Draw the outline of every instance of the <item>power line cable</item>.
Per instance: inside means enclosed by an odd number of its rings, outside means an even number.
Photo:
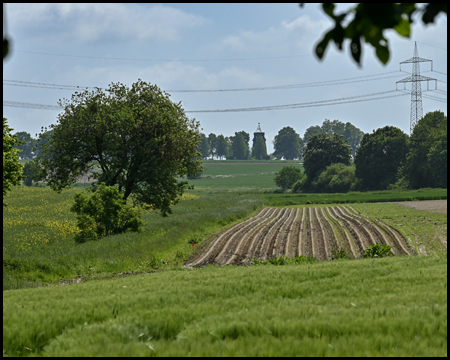
[[[422,95],[423,97],[438,101],[442,102],[447,103],[447,99],[442,98],[434,95],[428,94],[428,91],[429,92],[433,92],[438,90],[429,90],[427,91],[423,91],[426,92],[427,94],[424,94],[422,91]],[[402,89],[399,90],[406,93],[406,94],[410,94],[410,91]]]
[[[447,103],[447,101],[448,100],[444,99],[438,97],[422,94],[423,97],[433,100],[445,103]]]
[[[224,109],[214,110],[198,110],[186,111],[186,113],[200,113],[223,112],[231,112],[254,111],[275,110],[286,109],[290,109],[306,107],[312,107],[330,105],[335,105],[345,103],[375,100],[390,97],[404,96],[406,94],[402,94],[393,96],[380,97],[371,99],[357,100],[352,100],[354,99],[364,97],[387,94],[398,91],[396,90],[387,91],[363,95],[359,95],[343,98],[333,99],[317,101],[301,103],[269,106],[256,107],[246,108]]]
[[[433,70],[430,71],[436,72],[443,75],[447,76],[447,74],[439,71]]]
[[[253,111],[275,110],[290,109],[305,107],[312,107],[330,105],[336,105],[346,103],[365,101],[375,100],[407,95],[408,93],[402,93],[398,95],[392,95],[359,100],[353,100],[357,98],[386,94],[396,92],[396,90],[390,90],[371,94],[359,95],[350,97],[301,103],[269,106],[246,108],[230,109],[208,110],[200,110],[186,111],[186,113],[191,113],[195,112],[199,113],[204,112],[230,112]],[[53,105],[31,103],[11,101],[3,100],[3,105],[9,107],[18,107],[39,109],[52,110],[62,110],[62,107]]]
[[[245,91],[266,90],[289,89],[308,87],[322,86],[346,84],[356,82],[368,81],[399,77],[404,75],[395,75],[373,78],[375,76],[390,74],[399,72],[398,70],[390,72],[368,75],[356,77],[332,80],[299,84],[272,86],[249,88],[223,89],[201,90],[167,90],[167,92],[228,92]],[[3,85],[26,87],[30,87],[63,90],[70,90],[93,89],[94,87],[54,84],[34,82],[4,79]],[[371,77],[371,79],[365,79]]]
[[[239,61],[262,60],[278,59],[293,58],[304,57],[306,56],[311,57],[311,54],[286,56],[270,57],[244,58],[215,59],[151,59],[129,58],[106,57],[75,55],[58,54],[52,53],[47,53],[30,51],[14,50],[14,51],[18,52],[36,54],[52,56],[71,57],[84,58],[99,59],[114,60],[137,61],[163,62],[203,62],[226,61]]]

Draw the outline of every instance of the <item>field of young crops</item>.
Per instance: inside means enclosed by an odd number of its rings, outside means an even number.
[[[370,216],[365,213],[375,210],[379,204],[344,206],[288,208],[264,208],[255,216],[227,230],[215,238],[204,252],[190,266],[202,266],[208,264],[245,264],[256,258],[262,261],[269,258],[280,257],[284,255],[291,258],[297,256],[315,257],[320,260],[330,260],[335,252],[343,249],[349,258],[361,258],[365,249],[376,243],[390,245],[394,255],[429,255],[442,256],[446,255],[446,235],[447,225],[443,221],[443,214],[418,214],[411,211],[412,218],[407,219],[405,214],[411,210],[394,204],[383,204],[385,210],[397,211],[397,222],[388,216]],[[415,221],[417,216],[424,217],[407,231],[398,229]],[[424,230],[424,226],[434,224],[433,229]],[[439,220],[441,226],[436,226]]]
[[[3,291],[3,356],[87,356],[92,357],[131,356],[214,356],[355,356],[423,356],[430,357],[447,355],[447,259],[428,256],[397,257],[343,261],[321,261],[282,266],[209,266],[190,270],[175,270],[111,280],[96,281],[74,285]]]

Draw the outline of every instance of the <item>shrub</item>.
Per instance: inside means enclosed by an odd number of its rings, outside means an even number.
[[[366,258],[375,258],[380,257],[393,256],[393,254],[391,251],[391,246],[384,244],[380,244],[376,243],[376,244],[370,246],[366,249],[364,251],[363,257]]]
[[[337,250],[332,250],[332,253],[331,260],[343,259],[347,259],[348,257],[344,249],[341,249]]]
[[[293,184],[292,189],[292,193],[299,193],[306,190],[307,182],[307,176],[304,174],[302,174],[302,177]]]
[[[355,168],[352,166],[347,166],[342,163],[336,163],[326,167],[326,169],[318,176],[317,180],[312,182],[312,187],[315,192],[336,193],[343,193],[347,192],[352,189],[356,180],[355,173]]]
[[[289,189],[293,186],[295,182],[301,179],[303,174],[301,170],[297,167],[290,165],[286,166],[284,166],[280,171],[275,174],[275,176],[274,180],[277,186],[278,186],[285,190]]]
[[[82,243],[92,240],[97,240],[106,236],[122,233],[128,230],[135,231],[140,231],[143,223],[139,216],[139,211],[126,205],[123,198],[123,194],[119,192],[117,187],[106,186],[103,182],[96,188],[86,190],[92,195],[86,195],[79,193],[75,195],[75,202],[70,211],[77,213],[77,225],[80,231],[75,237],[75,242]]]

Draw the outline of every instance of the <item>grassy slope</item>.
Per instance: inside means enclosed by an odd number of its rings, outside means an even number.
[[[447,260],[443,258],[425,257],[399,257],[392,258],[343,261],[283,266],[225,267],[208,267],[191,271],[173,271],[59,287],[4,291],[3,296],[3,355],[88,356],[361,356],[447,356]]]
[[[164,218],[157,212],[151,212],[143,215],[144,231],[140,233],[127,233],[105,238],[98,241],[79,244],[74,243],[73,235],[64,237],[61,233],[50,228],[64,225],[66,221],[74,227],[76,217],[69,212],[72,191],[56,194],[49,189],[35,188],[26,188],[11,192],[7,199],[9,205],[3,216],[4,231],[3,267],[3,289],[19,288],[29,286],[35,286],[39,283],[54,282],[63,279],[73,279],[83,274],[83,279],[108,277],[124,271],[142,272],[168,266],[160,260],[169,261],[169,266],[191,255],[193,249],[188,241],[192,239],[203,240],[242,219],[253,215],[263,202],[255,195],[223,194],[202,194],[190,200],[182,200],[173,208],[174,214]],[[31,242],[32,234],[42,234],[40,243]],[[22,202],[24,193],[29,195],[29,204]],[[63,216],[63,221],[58,224],[57,216]]]

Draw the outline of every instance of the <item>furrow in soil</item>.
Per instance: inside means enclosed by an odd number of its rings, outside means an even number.
[[[349,221],[344,217],[342,215],[340,211],[339,212],[339,207],[332,207],[331,210],[336,218],[343,224],[352,236],[352,239],[355,246],[355,249],[358,253],[356,257],[362,257],[364,249],[368,247],[366,245],[367,241],[365,238],[353,223]]]
[[[236,247],[235,252],[225,263],[225,265],[232,264],[238,264],[243,262],[248,252],[248,249],[256,233],[265,227],[273,218],[271,215],[273,215],[276,209],[271,209],[271,212],[267,218],[261,219],[255,223],[253,227],[248,230],[248,232],[242,236],[240,241]]]
[[[325,242],[327,254],[327,259],[331,259],[332,250],[337,251],[339,248],[337,237],[334,232],[333,227],[329,218],[325,214],[326,209],[322,208],[318,208],[318,217],[325,235]]]
[[[221,250],[227,238],[233,234],[236,230],[236,228],[240,228],[253,221],[255,217],[259,218],[263,218],[270,212],[271,208],[266,208],[262,210],[256,216],[245,221],[229,229],[220,235],[215,239],[211,243],[202,255],[190,264],[189,266],[197,266],[203,264],[207,264],[212,262]]]
[[[375,228],[379,228],[382,236],[387,240],[385,243],[391,246],[395,255],[403,254],[412,255],[416,253],[412,246],[408,246],[408,241],[402,236],[404,235],[399,234],[392,228],[389,225],[385,224],[377,219],[373,219],[375,220],[371,222],[375,225]],[[369,218],[355,210],[350,206],[346,206],[351,210],[359,216],[364,217],[368,219]]]
[[[271,222],[267,222],[265,226],[260,229],[253,237],[246,253],[244,253],[244,258],[243,262],[247,262],[255,258],[259,258],[261,246],[265,238],[272,227],[277,223],[279,215],[282,209],[277,209],[270,221]]]
[[[280,257],[283,255],[287,255],[286,247],[292,226],[294,219],[295,221],[297,210],[295,209],[288,209],[287,218],[286,222],[282,226],[279,231],[272,251],[272,257]]]
[[[312,237],[311,229],[310,214],[310,209],[312,208],[308,208],[306,209],[305,210],[305,214],[303,226],[303,231],[302,238],[303,236],[302,247],[302,251],[304,255],[305,256],[309,257],[313,257],[314,255]]]
[[[306,215],[307,209],[303,208],[301,210],[301,217],[299,217],[299,220],[296,231],[297,231],[297,235],[296,239],[297,244],[296,253],[299,256],[304,256],[305,252],[304,251],[305,244],[304,246],[305,239],[306,229]]]
[[[337,243],[338,249],[344,249],[348,257],[356,258],[358,257],[357,252],[355,248],[354,242],[351,235],[343,223],[337,218],[333,214],[330,208],[325,208],[325,212],[329,218],[330,223],[336,231],[336,234],[339,234],[341,240]]]
[[[349,210],[346,206],[342,206],[341,209],[344,214],[356,220],[360,225],[365,234],[368,238],[370,238],[372,244],[378,243],[385,244],[386,239],[382,235],[379,230],[375,227],[373,223],[364,218],[349,211]]]
[[[366,238],[367,242],[366,248],[371,245],[376,244],[377,241],[371,231],[367,229],[367,224],[360,218],[353,216],[350,215],[347,210],[343,206],[339,206],[339,210],[341,211],[342,216],[343,216],[348,220],[353,223],[364,236]]]
[[[313,256],[320,260],[324,260],[327,259],[327,255],[325,243],[325,238],[322,226],[318,218],[317,212],[317,208],[311,208],[311,231],[313,244],[313,248],[314,254]]]
[[[236,231],[227,239],[226,243],[224,243],[222,248],[214,260],[215,263],[223,264],[227,264],[231,258],[235,255],[237,255],[237,251],[240,243],[243,238],[256,224],[260,222],[261,218],[257,218],[237,230],[236,226]]]
[[[272,253],[272,248],[274,245],[277,236],[280,229],[287,219],[286,215],[287,215],[289,209],[282,209],[278,221],[274,224],[265,237],[261,245],[260,252],[258,258],[263,261],[264,260],[271,257]]]
[[[296,237],[296,230],[298,226],[298,218],[300,213],[300,209],[298,207],[295,212],[294,217],[291,223],[290,227],[288,231],[288,234],[284,252],[287,257],[291,258],[295,257],[295,253],[296,251],[295,247],[297,242],[295,241]]]

